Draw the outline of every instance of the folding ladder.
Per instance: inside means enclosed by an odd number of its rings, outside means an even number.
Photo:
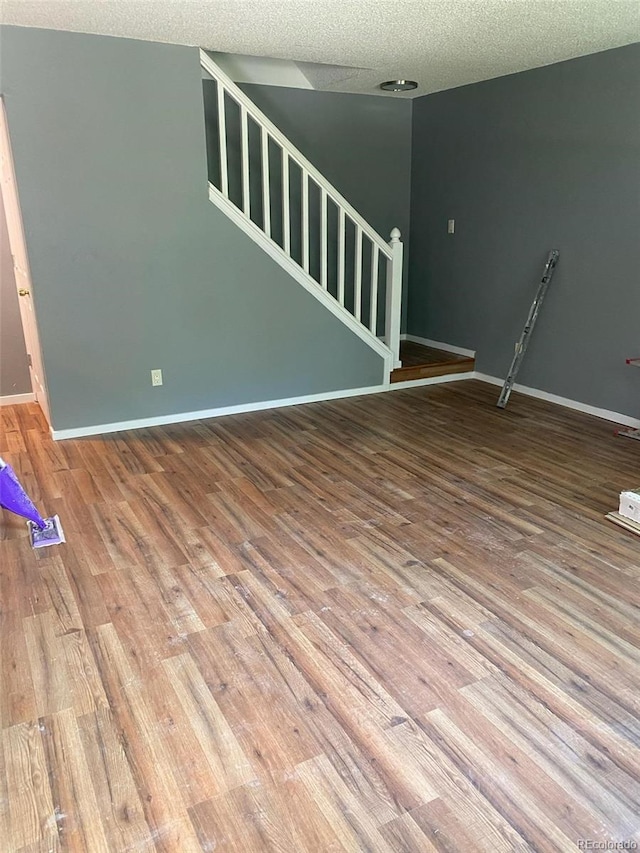
[[[507,404],[511,391],[524,356],[543,301],[559,257],[559,250],[552,250],[549,254],[544,269],[543,275],[536,295],[531,307],[521,336],[516,346],[515,353],[497,404],[498,408],[505,408]]]

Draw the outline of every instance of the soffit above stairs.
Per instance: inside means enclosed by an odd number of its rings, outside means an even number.
[[[402,97],[418,96],[621,46],[640,40],[640,3],[636,0],[398,0],[107,0],[4,0],[0,4],[1,23],[66,30],[198,46],[221,53],[270,58],[296,63],[309,87],[330,91],[383,94],[376,87],[383,80],[402,78],[418,80],[419,89]]]

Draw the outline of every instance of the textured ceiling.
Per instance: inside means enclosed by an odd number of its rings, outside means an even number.
[[[640,40],[640,0],[0,0],[0,21],[11,24],[77,31],[199,46],[209,50],[314,63],[311,81],[315,87],[333,91],[374,92],[382,80],[405,78],[418,80],[417,96],[612,48]],[[322,70],[322,66],[340,66],[340,74]]]

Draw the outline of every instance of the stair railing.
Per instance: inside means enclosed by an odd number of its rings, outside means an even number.
[[[380,337],[389,352],[391,368],[399,366],[400,328],[402,289],[403,248],[399,229],[393,228],[389,244],[375,230],[204,51],[200,51],[201,66],[216,83],[217,104],[216,141],[217,154],[216,177],[209,184],[210,199],[230,212],[228,202],[234,204],[233,218],[237,220],[237,210],[271,242],[270,252],[277,247],[299,266],[327,296],[331,296],[345,313],[366,329],[380,346]],[[235,106],[239,145],[229,144],[231,104]],[[277,170],[280,180],[273,180]]]

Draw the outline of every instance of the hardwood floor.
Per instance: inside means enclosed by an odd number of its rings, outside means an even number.
[[[402,366],[393,370],[391,374],[391,382],[399,382],[473,371],[475,367],[475,359],[409,341],[402,341],[400,345],[400,355]]]
[[[639,445],[614,436],[611,424],[514,394],[506,411],[495,409],[496,389],[476,380],[53,444],[34,405],[0,409],[0,449],[43,512],[60,514],[68,544],[32,552],[22,520],[2,515],[0,640],[0,850],[4,853],[138,851],[239,853],[345,851],[558,851],[586,849],[580,842],[640,842],[639,610],[640,539],[604,520],[622,488],[640,484]]]

